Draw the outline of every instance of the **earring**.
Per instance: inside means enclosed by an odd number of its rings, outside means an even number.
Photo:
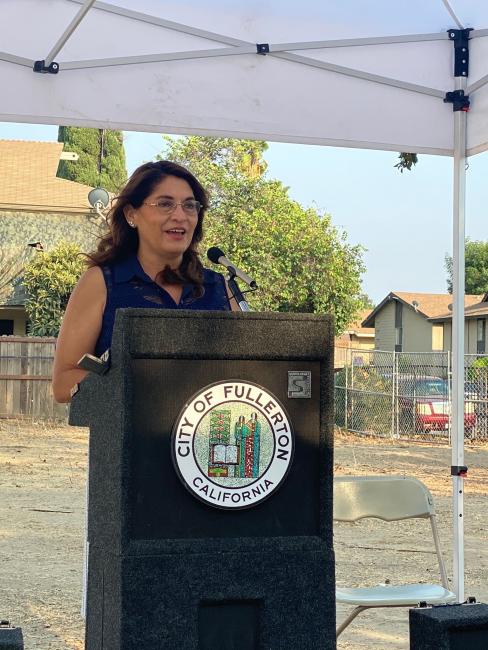
[[[127,222],[129,223],[130,227],[134,228],[136,227],[134,222],[132,221]]]

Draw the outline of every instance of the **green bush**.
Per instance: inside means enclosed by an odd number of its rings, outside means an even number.
[[[335,425],[342,427],[346,426],[350,430],[387,435],[391,433],[392,422],[391,409],[391,403],[393,386],[391,377],[382,375],[382,371],[373,366],[366,365],[359,367],[346,367],[335,374],[335,397],[336,401],[335,416]],[[347,391],[347,405],[346,402],[346,389]]]
[[[467,370],[466,377],[467,381],[473,382],[483,380],[486,382],[486,379],[488,375],[488,357],[480,357],[473,362]]]
[[[32,336],[58,336],[62,318],[70,295],[80,276],[86,268],[84,257],[77,245],[65,242],[48,252],[40,252],[25,266],[22,282],[28,295],[25,307],[30,324],[28,333]]]

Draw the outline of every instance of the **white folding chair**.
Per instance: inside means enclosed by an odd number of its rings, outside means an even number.
[[[355,522],[364,518],[377,518],[389,522],[413,518],[429,519],[440,572],[441,584],[426,584],[422,583],[353,588],[336,588],[336,602],[356,606],[351,613],[337,629],[337,638],[360,612],[369,608],[382,607],[415,606],[422,602],[429,604],[442,604],[456,601],[456,595],[448,589],[448,580],[440,548],[433,498],[426,486],[415,478],[394,476],[386,477],[362,476],[360,477],[335,477],[334,482],[334,495],[333,516],[335,521],[346,522]]]

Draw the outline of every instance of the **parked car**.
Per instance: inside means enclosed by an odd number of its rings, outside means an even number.
[[[398,397],[400,424],[402,431],[412,430],[416,432],[445,431],[449,430],[450,407],[450,393],[448,380],[439,377],[406,375],[400,375],[398,379]],[[465,431],[469,433],[476,426],[476,415],[473,401],[465,399],[464,421]]]
[[[475,432],[478,439],[482,438],[487,439],[488,437],[488,383],[485,378],[478,377],[478,381],[467,381],[465,384],[465,398],[473,403],[476,417],[476,425]]]

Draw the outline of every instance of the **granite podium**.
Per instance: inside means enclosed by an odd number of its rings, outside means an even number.
[[[88,532],[89,548],[86,639],[86,650],[327,650],[335,648],[335,584],[332,523],[333,322],[327,315],[273,314],[124,309],[117,312],[109,369],[105,374],[88,373],[71,401],[70,424],[90,427]]]

